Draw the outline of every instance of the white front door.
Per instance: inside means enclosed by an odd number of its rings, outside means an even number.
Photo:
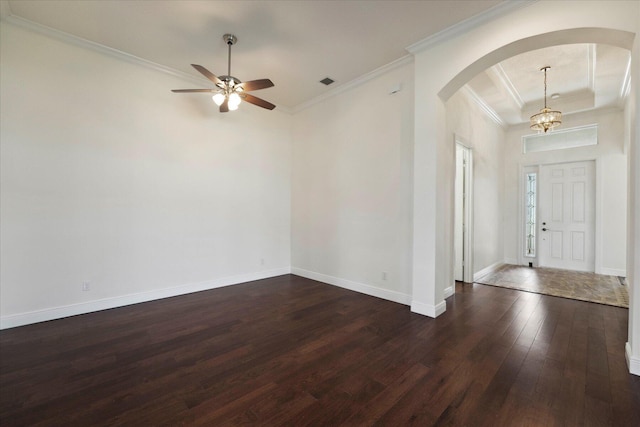
[[[539,204],[539,266],[594,272],[595,263],[595,165],[593,160],[584,162],[568,163],[541,166],[540,171]]]

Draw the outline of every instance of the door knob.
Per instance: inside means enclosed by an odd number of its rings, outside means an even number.
[[[542,231],[547,231],[547,228],[542,228]]]

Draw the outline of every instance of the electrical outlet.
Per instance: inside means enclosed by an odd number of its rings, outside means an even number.
[[[90,289],[90,282],[83,282],[82,285],[82,291],[89,291]]]
[[[264,265],[265,263],[265,262],[264,258],[261,258],[261,265]]]
[[[382,280],[385,281],[387,280],[387,272],[382,272]]]

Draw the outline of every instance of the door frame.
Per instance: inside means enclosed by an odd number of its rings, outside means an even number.
[[[470,143],[460,136],[454,133],[454,142],[456,149],[459,145],[466,155],[466,161],[464,179],[464,183],[463,211],[462,216],[464,225],[463,228],[463,259],[464,263],[463,270],[463,282],[472,284],[474,272],[473,248],[474,246],[473,233],[473,149]],[[452,247],[453,255],[453,259],[455,264],[455,247]],[[455,187],[454,189],[454,210],[455,208]],[[454,158],[457,154],[457,148],[454,152]],[[453,286],[455,286],[455,276],[454,274]],[[453,224],[454,229],[456,224]]]
[[[534,258],[524,257],[524,253],[525,243],[524,239],[525,221],[525,174],[530,171],[536,169],[539,178],[540,167],[549,165],[571,163],[590,161],[594,161],[594,171],[595,175],[594,180],[595,215],[594,222],[594,272],[597,274],[609,274],[603,271],[602,260],[602,212],[601,199],[602,179],[601,162],[595,157],[585,157],[562,161],[551,161],[524,163],[519,165],[519,199],[518,208],[519,212],[518,231],[518,261],[519,265],[527,265]],[[539,248],[539,233],[536,234],[536,248]],[[536,210],[536,217],[539,218],[539,204],[537,201]],[[533,266],[538,266],[537,250]]]

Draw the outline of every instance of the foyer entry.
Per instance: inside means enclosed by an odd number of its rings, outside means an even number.
[[[572,299],[628,308],[629,304],[628,290],[624,283],[624,279],[616,276],[602,275],[589,272],[583,272],[541,267],[535,268],[506,264],[474,281],[477,283]]]

